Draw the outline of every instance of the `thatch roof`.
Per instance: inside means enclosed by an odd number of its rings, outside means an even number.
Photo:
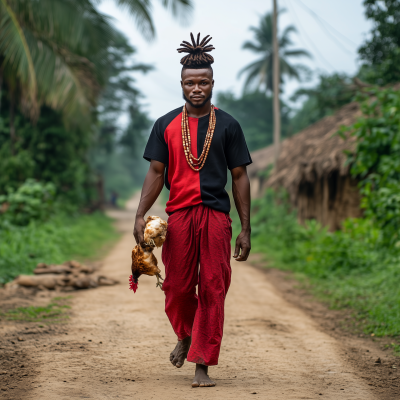
[[[266,170],[268,166],[274,163],[274,155],[275,153],[273,145],[251,152],[252,164],[249,165],[247,169],[250,178],[257,176],[259,172]]]
[[[314,182],[324,176],[328,175],[334,170],[338,171],[340,175],[347,175],[349,171],[349,166],[345,165],[347,157],[343,150],[349,150],[351,151],[355,149],[355,138],[351,137],[345,140],[336,134],[342,125],[348,126],[354,123],[361,114],[358,102],[353,102],[344,106],[333,115],[324,118],[295,135],[283,141],[281,145],[281,149],[277,164],[265,186],[276,187],[285,187],[291,195],[295,195],[296,189],[301,182]]]

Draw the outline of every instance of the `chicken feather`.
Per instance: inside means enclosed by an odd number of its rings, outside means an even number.
[[[144,235],[144,242],[135,246],[135,247],[132,251],[132,264],[131,266],[132,274],[129,279],[130,285],[130,289],[136,292],[138,285],[138,278],[143,274],[157,277],[157,284],[162,290],[162,284],[159,279],[163,280],[160,269],[159,270],[157,260],[153,253],[154,248],[162,246],[166,238],[168,223],[157,216],[149,216],[146,221],[146,225]]]

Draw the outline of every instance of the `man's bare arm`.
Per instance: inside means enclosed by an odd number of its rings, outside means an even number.
[[[251,247],[250,234],[251,236],[250,215],[250,207],[251,203],[250,190],[250,182],[247,174],[247,170],[245,166],[241,166],[231,170],[232,180],[232,190],[235,203],[241,223],[242,229],[236,240],[234,257],[238,261],[246,261],[249,255]]]
[[[143,184],[139,206],[136,215],[135,224],[133,233],[137,244],[143,243],[144,239],[144,232],[146,223],[144,217],[148,210],[150,209],[157,199],[163,187],[165,166],[163,163],[151,159],[151,163]]]

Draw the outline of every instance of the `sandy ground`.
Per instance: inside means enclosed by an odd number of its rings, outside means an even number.
[[[176,339],[164,311],[164,293],[155,287],[156,279],[142,275],[139,281],[139,288],[136,294],[128,290],[128,277],[130,273],[130,255],[134,242],[132,233],[134,215],[137,198],[128,203],[128,210],[113,212],[124,235],[104,261],[102,272],[120,280],[120,285],[73,293],[71,320],[68,324],[36,339],[30,334],[18,349],[35,372],[18,375],[18,379],[0,392],[0,398],[41,400],[98,399],[238,399],[256,398],[276,400],[283,399],[356,399],[363,400],[379,398],[346,360],[345,350],[339,341],[321,330],[317,323],[303,311],[285,300],[280,293],[269,281],[266,274],[248,264],[232,261],[233,279],[226,303],[225,330],[219,366],[210,368],[210,374],[217,384],[215,388],[190,388],[195,365],[188,363],[178,370],[169,363],[169,353],[174,348]],[[155,208],[149,213],[166,217],[162,210]],[[161,254],[157,251],[156,256],[161,262]]]

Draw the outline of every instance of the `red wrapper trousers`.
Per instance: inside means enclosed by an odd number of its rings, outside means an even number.
[[[166,271],[166,277],[162,287],[166,295],[165,306],[166,313],[179,340],[192,336],[192,343],[187,357],[188,361],[209,366],[218,364],[218,360],[223,332],[225,298],[231,281],[231,269],[230,265],[231,249],[230,243],[232,235],[231,222],[229,215],[200,204],[177,211],[169,217],[167,236],[163,246],[162,258]],[[198,295],[195,293],[198,284]]]

